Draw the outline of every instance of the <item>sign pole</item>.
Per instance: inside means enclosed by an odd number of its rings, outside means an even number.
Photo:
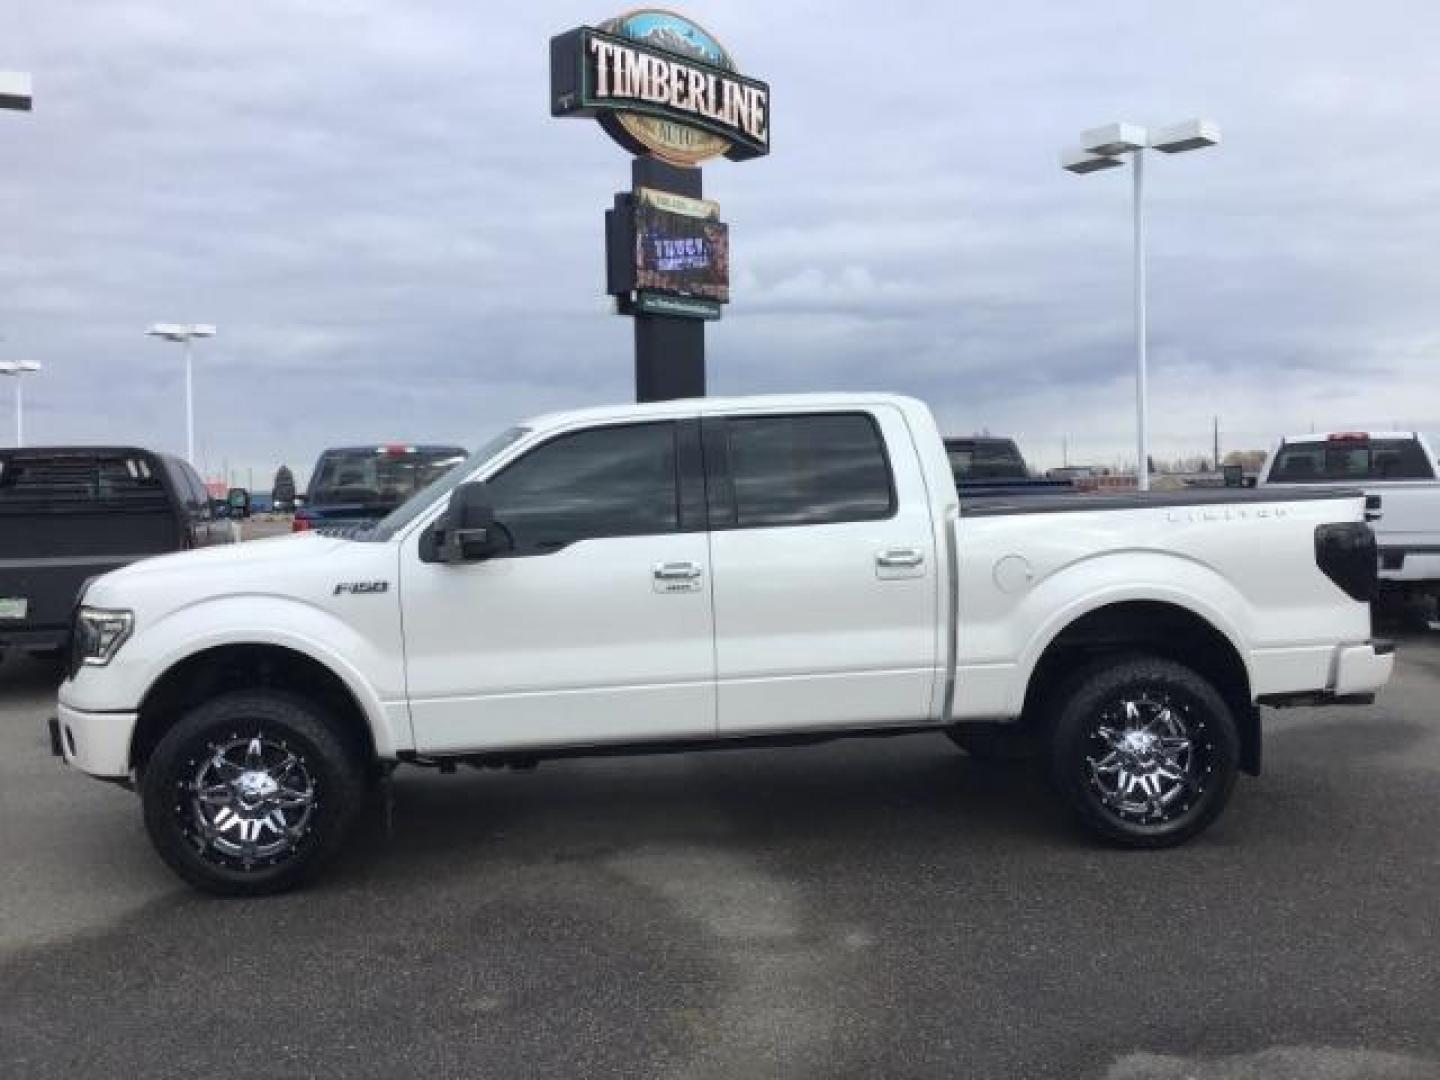
[[[705,322],[699,319],[638,313],[633,316],[634,328],[636,401],[645,402],[706,396],[705,346]],[[701,169],[669,165],[654,158],[638,157],[632,160],[632,186],[636,189],[647,187],[697,199],[703,197]]]
[[[634,319],[635,393],[639,403],[706,396],[704,321],[719,319],[729,299],[729,232],[716,203],[702,198],[701,162],[720,156],[744,162],[770,153],[770,90],[765,82],[740,74],[731,55],[707,30],[678,13],[650,8],[635,10],[594,27],[578,27],[550,39],[550,115],[592,118],[623,148],[633,154],[631,191],[618,193],[605,218],[607,292],[615,297],[617,312]]]

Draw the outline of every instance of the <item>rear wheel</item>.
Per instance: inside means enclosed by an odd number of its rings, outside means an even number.
[[[146,829],[158,853],[179,876],[198,889],[225,895],[257,895],[288,890],[312,873],[341,847],[364,801],[364,769],[318,708],[306,700],[271,691],[229,693],[204,703],[183,717],[159,742],[146,765],[141,785]]]
[[[1160,847],[1180,843],[1203,831],[1221,812],[1230,797],[1237,771],[1239,743],[1232,712],[1221,695],[1202,676],[1182,664],[1158,658],[1128,656],[1094,666],[1076,680],[1063,698],[1051,743],[1051,772],[1055,783],[1082,822],[1093,832],[1112,843],[1133,847]]]

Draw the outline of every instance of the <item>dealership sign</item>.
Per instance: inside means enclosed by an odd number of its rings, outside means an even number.
[[[709,33],[692,21],[668,11],[644,9],[613,19],[596,28],[580,27],[551,40],[551,115],[594,117],[618,143],[633,153],[651,156],[674,165],[693,166],[718,155],[741,161],[769,153],[770,117],[768,84],[738,74],[731,56]]]

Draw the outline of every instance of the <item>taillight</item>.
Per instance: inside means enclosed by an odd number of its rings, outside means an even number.
[[[1338,432],[1330,434],[1327,438],[1327,441],[1334,442],[1364,442],[1370,439],[1369,433],[1365,432]]]
[[[313,528],[312,523],[308,517],[295,516],[292,521],[292,532],[300,532],[309,531]]]
[[[1369,525],[1358,522],[1321,524],[1315,528],[1315,557],[1317,565],[1334,583],[1353,599],[1360,601],[1369,601],[1375,593],[1378,579],[1377,548],[1374,534]]]

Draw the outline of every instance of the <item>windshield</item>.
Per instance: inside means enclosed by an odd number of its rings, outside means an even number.
[[[1431,480],[1434,474],[1423,448],[1417,440],[1346,438],[1284,444],[1278,452],[1268,478],[1270,482],[1291,483],[1355,482],[1367,480]]]
[[[461,463],[453,467],[441,479],[413,495],[370,529],[354,535],[353,539],[381,541],[390,539],[427,509],[448,496],[450,492],[485,463],[529,432],[529,428],[513,427],[492,438]]]
[[[322,454],[309,488],[306,504],[317,507],[350,504],[395,506],[426,487],[464,459],[465,451],[459,447],[404,448],[377,447],[327,450]]]
[[[952,471],[957,480],[1014,479],[1023,479],[1028,477],[1025,464],[1014,442],[1007,439],[988,440],[961,440],[947,441],[946,449]]]

